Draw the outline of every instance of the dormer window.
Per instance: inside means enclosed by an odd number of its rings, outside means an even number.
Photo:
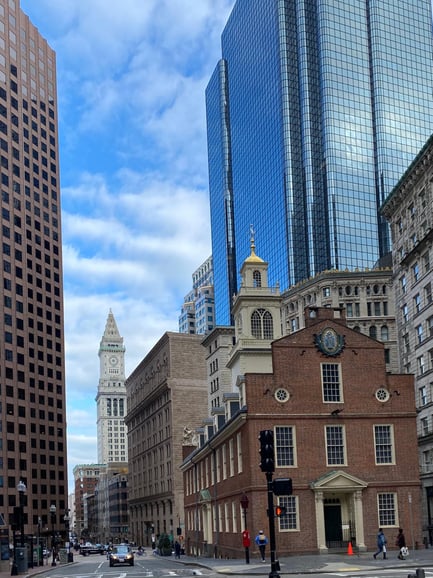
[[[253,286],[256,287],[260,287],[262,286],[261,277],[261,272],[257,270],[256,269],[253,273]]]

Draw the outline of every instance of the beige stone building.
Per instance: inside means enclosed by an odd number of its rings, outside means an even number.
[[[392,266],[362,271],[344,271],[332,270],[323,272],[307,280],[292,287],[282,294],[282,316],[284,327],[283,334],[290,334],[306,327],[304,312],[306,307],[327,307],[344,309],[348,327],[384,343],[385,347],[384,352],[387,371],[395,373],[399,371],[396,322]]]
[[[128,414],[125,419],[128,430],[129,476],[129,531],[131,541],[150,547],[161,533],[176,535],[178,527],[183,533],[184,523],[184,500],[183,477],[179,468],[182,461],[182,445],[189,440],[207,413],[207,385],[205,356],[201,341],[203,336],[189,334],[166,332],[126,380]]]
[[[382,211],[391,225],[393,249],[394,284],[398,316],[400,360],[400,371],[415,374],[415,389],[418,420],[418,444],[423,497],[423,540],[433,546],[433,300],[432,295],[433,273],[433,137],[431,137],[402,177],[382,207]]]

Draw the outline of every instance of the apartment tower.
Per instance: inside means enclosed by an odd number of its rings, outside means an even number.
[[[0,142],[2,213],[1,234],[2,238],[0,320],[1,349],[0,358],[1,443],[0,448],[0,508],[7,526],[11,526],[14,507],[20,503],[24,506],[24,533],[30,535],[53,525],[56,531],[65,531],[63,520],[68,504],[67,460],[65,406],[64,338],[60,190],[58,142],[55,53],[21,10],[18,0],[0,0]],[[21,480],[26,486],[25,494],[19,493],[17,487]],[[53,519],[50,514],[52,504],[57,508]]]
[[[206,89],[210,201],[215,294],[216,325],[231,323],[232,296],[238,292],[238,267],[249,254],[249,227],[254,224],[263,256],[269,263],[269,284],[274,285],[279,281],[282,291],[327,269],[350,270],[370,268],[390,250],[389,228],[378,209],[433,130],[433,109],[431,105],[433,86],[431,0],[340,0],[237,0],[222,35],[222,55]]]

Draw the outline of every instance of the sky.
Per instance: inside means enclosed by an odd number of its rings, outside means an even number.
[[[98,349],[111,308],[126,348],[126,377],[130,374],[165,332],[178,330],[178,318],[183,299],[192,286],[192,274],[211,253],[206,139],[205,88],[221,55],[220,37],[235,0],[123,0],[119,3],[99,0],[21,0],[21,7],[57,54],[57,78],[62,208],[69,491],[73,490],[73,469],[75,465],[97,463],[96,424],[96,396],[99,377]]]

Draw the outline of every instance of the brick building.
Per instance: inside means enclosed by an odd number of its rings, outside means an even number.
[[[246,373],[237,377],[240,410],[229,415],[223,426],[202,438],[199,446],[186,456],[182,465],[185,489],[185,544],[187,553],[223,557],[243,557],[242,534],[245,518],[252,537],[260,530],[268,531],[266,478],[259,468],[259,431],[272,428],[275,438],[276,478],[293,478],[293,495],[274,497],[274,502],[287,507],[287,514],[276,520],[276,547],[279,555],[301,552],[328,552],[347,547],[349,540],[361,551],[375,548],[377,528],[383,526],[391,548],[400,525],[405,529],[409,545],[420,541],[420,483],[418,471],[416,419],[413,376],[387,374],[382,343],[347,327],[343,309],[309,307],[306,313],[306,328],[272,342],[272,371],[267,373]],[[241,498],[244,493],[248,499],[248,511],[242,510]]]

